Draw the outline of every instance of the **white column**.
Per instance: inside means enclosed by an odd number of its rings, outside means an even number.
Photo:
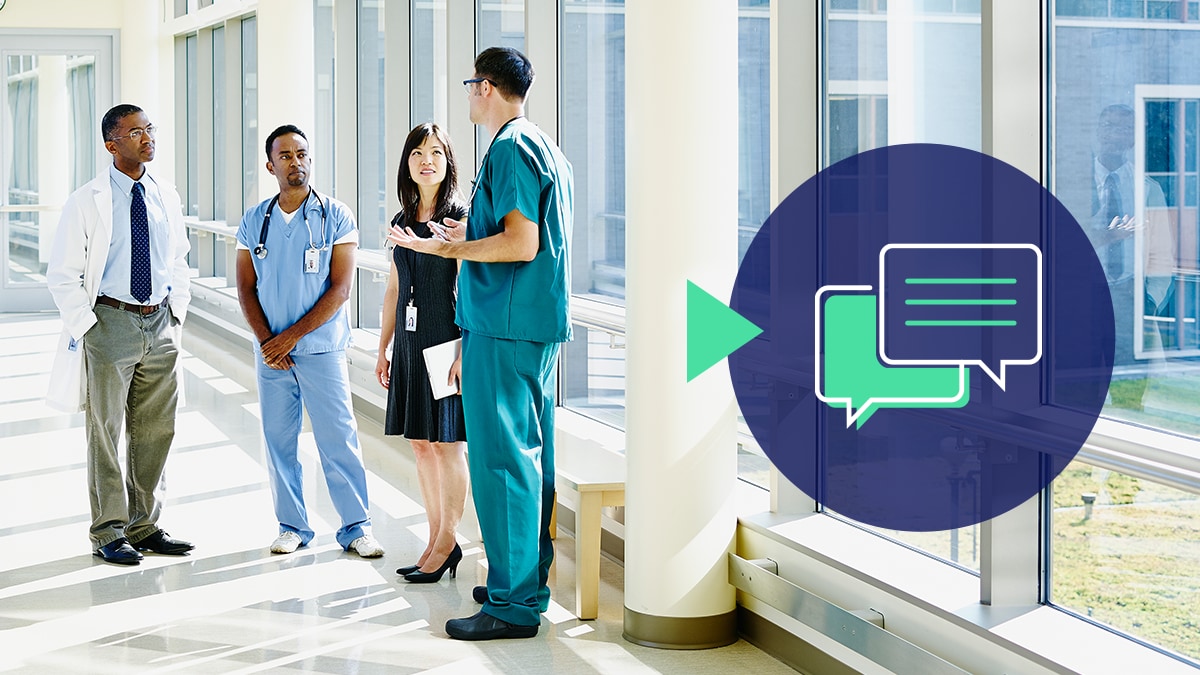
[[[1041,107],[1029,104],[1043,96],[1041,50],[1031,48],[1027,37],[1041,25],[1040,9],[1032,4],[984,0],[982,7],[981,81],[982,85],[982,147],[984,153],[1008,163],[1040,181],[1042,164]],[[981,524],[980,570],[981,574],[981,604],[997,606],[1034,606],[1039,600],[1040,550],[1030,543],[1037,540],[1041,522],[1040,496],[1035,496],[1017,507]]]
[[[686,280],[691,280],[719,298],[729,298],[737,264],[737,3],[726,0],[629,0],[626,11],[627,336],[627,477],[625,540],[625,638],[636,643],[667,648],[704,648],[736,641],[735,594],[727,579],[727,557],[737,525],[731,499],[736,478],[735,405],[727,369],[721,363],[689,383],[686,377]]]

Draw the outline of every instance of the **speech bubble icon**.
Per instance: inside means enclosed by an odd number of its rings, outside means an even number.
[[[1006,368],[1011,365],[1030,365],[1039,362],[1042,352],[1042,255],[1039,247],[1029,244],[888,244],[879,253],[879,358],[886,364],[900,366],[978,365],[1001,389],[1005,388]]]
[[[889,367],[880,363],[877,354],[877,299],[875,295],[831,294],[837,291],[870,291],[870,286],[825,286],[816,292],[816,346],[815,391],[819,399],[831,407],[846,407],[846,428],[856,423],[859,428],[880,408],[955,408],[965,406],[969,399],[969,371],[965,366],[949,367]],[[830,294],[822,303],[824,294]]]

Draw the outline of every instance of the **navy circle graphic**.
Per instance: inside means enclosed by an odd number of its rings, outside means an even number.
[[[787,479],[827,508],[868,525],[907,531],[948,530],[984,522],[1028,500],[1052,481],[1075,456],[1092,429],[1108,393],[1114,354],[1113,306],[1108,282],[1091,240],[1065,207],[1036,181],[1006,163],[974,151],[943,145],[909,144],[870,150],[836,163],[801,185],[775,209],[750,245],[736,279],[730,307],[765,331],[729,356],[728,362],[738,404],[756,440]]]

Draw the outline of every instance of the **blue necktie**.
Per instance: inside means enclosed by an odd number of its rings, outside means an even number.
[[[143,196],[144,186],[136,181],[133,187],[130,213],[131,233],[131,265],[130,288],[131,295],[140,302],[144,303],[150,298],[152,289],[147,210]]]

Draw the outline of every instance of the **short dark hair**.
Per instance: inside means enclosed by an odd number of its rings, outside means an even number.
[[[104,114],[101,124],[102,139],[106,142],[113,139],[109,137],[120,125],[122,119],[129,115],[144,112],[142,108],[131,104],[120,104],[113,107]]]
[[[450,138],[437,124],[427,122],[418,125],[411,130],[406,139],[400,161],[397,178],[397,192],[404,214],[411,222],[415,222],[419,211],[420,199],[419,189],[410,172],[408,158],[414,150],[431,137],[441,143],[445,151],[446,165],[446,173],[436,195],[432,219],[437,222],[447,216],[452,208],[462,203],[457,183],[457,166]]]
[[[489,80],[498,88],[505,99],[511,101],[515,98],[524,101],[535,76],[533,66],[527,57],[517,50],[509,47],[491,47],[479,53],[474,63],[475,75]]]
[[[296,134],[307,141],[307,138],[303,131],[296,126],[291,124],[286,124],[278,127],[267,137],[265,145],[265,150],[268,161],[271,161],[271,151],[274,141],[281,136],[288,134]]]

